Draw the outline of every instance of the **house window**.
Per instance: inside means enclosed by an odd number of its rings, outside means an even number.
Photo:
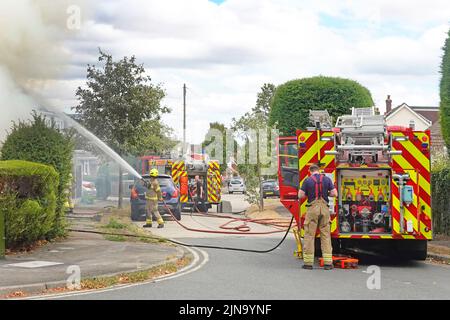
[[[83,174],[86,176],[90,175],[90,170],[89,161],[83,161]]]
[[[409,127],[413,130],[415,130],[415,121],[414,120],[410,120],[409,125]]]

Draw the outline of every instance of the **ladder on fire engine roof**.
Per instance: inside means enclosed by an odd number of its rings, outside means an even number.
[[[383,115],[369,115],[371,116],[361,115],[357,116],[353,115],[346,115],[338,117],[336,124],[336,128],[341,129],[341,132],[350,135],[359,135],[363,134],[372,136],[379,134],[384,134],[386,125],[385,124],[385,120]]]
[[[332,128],[332,121],[330,116],[327,110],[309,110],[309,118],[310,124],[314,127],[308,127],[307,130],[331,130]]]
[[[371,116],[375,115],[375,107],[371,107],[357,108],[353,107],[352,110],[352,115],[355,116]]]
[[[338,117],[336,124],[336,128],[339,128],[339,136],[340,144],[336,146],[337,151],[346,151],[355,156],[358,155],[370,155],[375,156],[378,151],[387,151],[390,146],[385,144],[386,125],[385,120],[383,115],[364,115],[363,112],[356,112],[357,115],[346,115]]]

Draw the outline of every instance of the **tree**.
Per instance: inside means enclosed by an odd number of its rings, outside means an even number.
[[[114,61],[111,55],[99,50],[99,56],[98,61],[104,65],[100,68],[94,65],[87,65],[87,88],[78,88],[76,92],[79,104],[74,108],[82,124],[106,143],[121,156],[142,151],[143,145],[149,143],[147,149],[158,148],[159,139],[151,139],[152,137],[164,134],[164,128],[160,123],[161,115],[171,111],[160,103],[166,94],[160,84],[153,84],[150,77],[146,75],[144,66],[137,64],[135,56],[125,57],[118,61]],[[119,197],[118,208],[122,207],[123,188],[122,183],[122,170],[119,168]]]
[[[441,65],[441,72],[442,76],[440,84],[440,121],[442,133],[449,152],[450,154],[450,29],[443,48],[444,52]]]
[[[347,79],[319,76],[317,77],[307,78],[289,81],[277,87],[275,94],[272,101],[272,106],[269,117],[269,125],[275,125],[283,135],[295,135],[296,129],[305,129],[309,121],[309,110],[322,110],[326,109],[332,117],[337,117],[341,115],[350,113],[352,107],[368,107],[373,106],[373,101],[369,90],[355,81]]]
[[[64,204],[67,200],[67,192],[71,182],[73,147],[73,139],[71,133],[63,132],[56,128],[54,121],[50,121],[34,112],[31,121],[15,123],[5,141],[1,150],[1,160],[20,160],[40,163],[52,166],[56,170],[59,176],[58,186],[56,192],[56,206],[55,225],[52,232],[51,237],[64,235],[65,231]]]
[[[257,99],[256,104],[251,111],[246,113],[239,119],[233,119],[232,127],[245,142],[241,149],[244,153],[245,162],[238,165],[239,172],[245,177],[246,181],[247,196],[246,200],[253,204],[257,204],[260,211],[264,210],[264,203],[262,195],[262,187],[264,162],[263,155],[266,156],[264,146],[262,134],[272,141],[274,140],[274,136],[270,138],[270,129],[267,125],[270,112],[271,104],[275,90],[275,85],[266,83],[261,87],[261,91],[257,95]],[[256,159],[255,163],[251,163],[248,152],[251,145],[256,146]]]
[[[220,164],[220,171],[223,172],[226,168],[226,149],[227,129],[224,124],[217,122],[213,122],[209,124],[209,129],[206,135],[205,139],[202,143],[202,149],[206,149],[209,147],[215,146],[215,142],[220,143],[220,141],[216,141],[217,135],[221,134],[220,135],[222,146],[216,146],[222,148],[222,152],[223,153],[219,154],[219,150],[210,150],[213,152],[209,156],[214,159],[219,160]]]
[[[177,141],[171,137],[173,133],[173,129],[164,124],[160,121],[154,120],[147,120],[140,125],[137,129],[138,133],[130,138],[127,149],[128,149],[130,154],[136,155],[151,154],[167,154],[177,143]]]
[[[270,115],[271,105],[274,95],[276,91],[276,86],[270,83],[266,83],[261,87],[261,91],[257,94],[257,98],[256,105],[252,110],[253,113],[262,113],[263,118],[268,120]]]

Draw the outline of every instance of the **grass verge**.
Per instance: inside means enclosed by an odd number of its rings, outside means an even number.
[[[130,209],[129,206],[122,209],[111,208],[102,213],[102,217],[97,227],[98,231],[111,234],[109,235],[104,235],[104,239],[111,241],[124,241],[152,243],[165,244],[165,245],[174,246],[165,239],[151,234],[150,231],[146,231],[141,228],[132,222],[130,218]]]

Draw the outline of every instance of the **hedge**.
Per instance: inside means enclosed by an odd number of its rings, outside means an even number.
[[[33,120],[14,123],[1,149],[1,160],[21,160],[34,162],[52,166],[59,173],[59,182],[56,194],[57,199],[56,208],[56,212],[57,218],[56,223],[60,225],[54,229],[61,232],[54,236],[64,236],[66,224],[64,203],[67,201],[67,191],[70,187],[72,168],[73,144],[72,133],[59,130],[54,122],[36,113],[32,113]]]
[[[25,246],[39,240],[50,240],[54,235],[59,233],[59,230],[54,230],[60,226],[56,222],[57,193],[59,181],[59,175],[53,167],[41,164],[31,162],[15,160],[9,161],[0,161],[0,212],[5,218],[6,248],[12,248]]]
[[[448,147],[449,153],[450,155],[450,29],[448,35],[443,48],[444,53],[442,57],[441,70],[442,77],[440,83],[440,122],[442,131],[442,135]]]
[[[339,116],[351,113],[351,107],[369,107],[373,106],[373,101],[369,90],[357,82],[349,79],[319,76],[317,77],[307,78],[292,80],[278,86],[273,97],[271,107],[269,118],[269,125],[276,125],[282,135],[295,135],[296,129],[305,129],[309,123],[309,110],[328,110],[329,114],[335,119]]]
[[[449,199],[450,191],[450,165],[448,162],[447,165],[440,168],[432,171],[431,177],[432,199],[433,228],[435,233],[441,234],[450,235],[450,203]]]

